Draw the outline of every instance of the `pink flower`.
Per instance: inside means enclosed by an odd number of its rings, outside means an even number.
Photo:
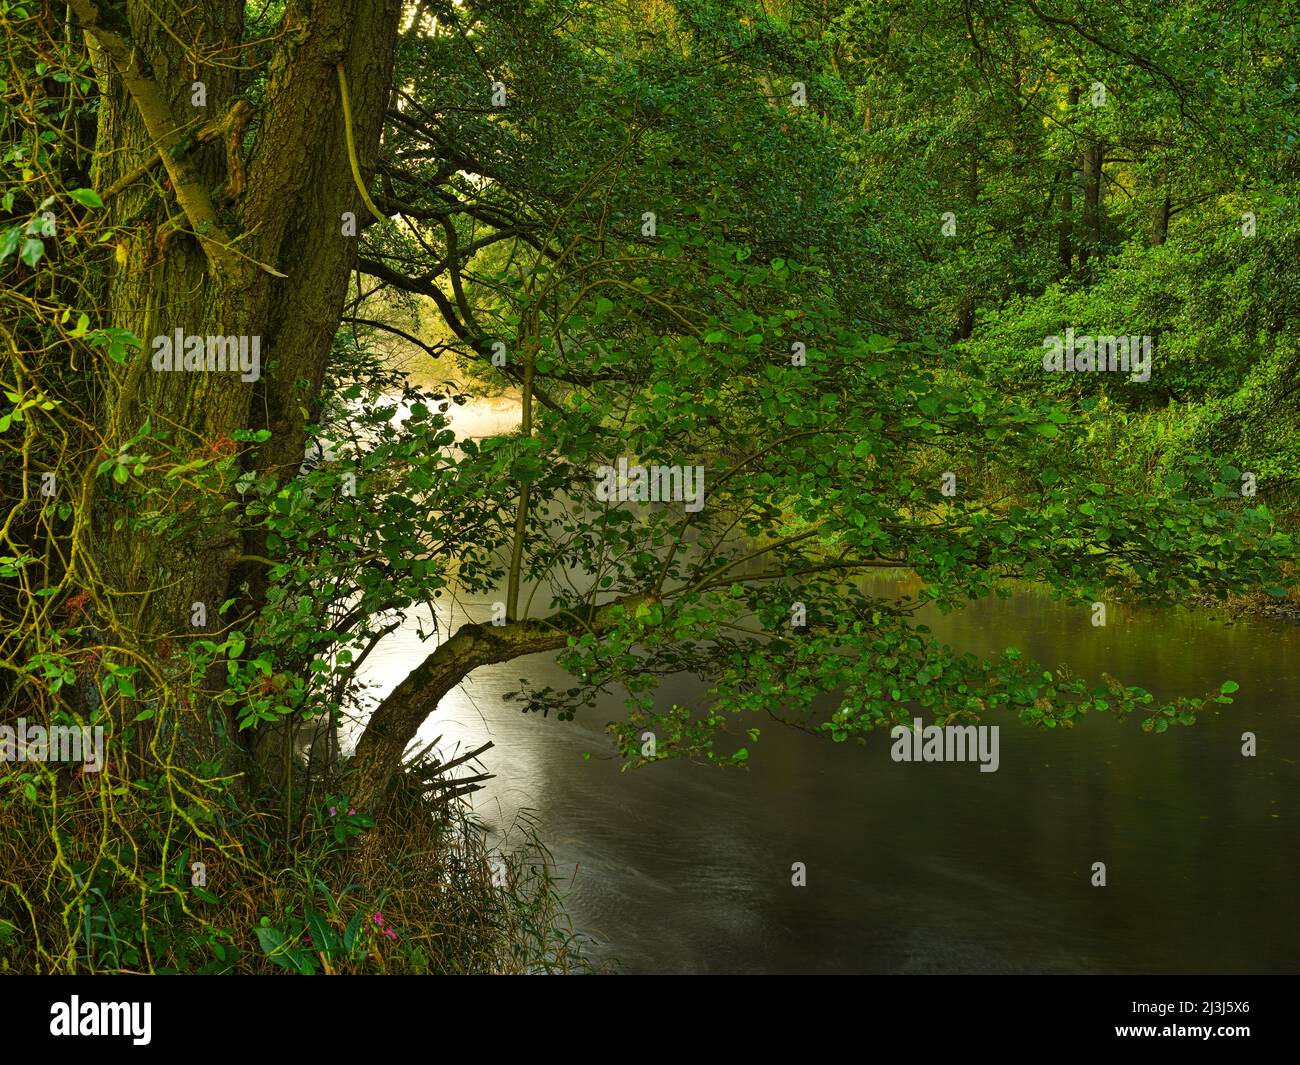
[[[386,922],[381,912],[376,912],[371,917],[372,921],[384,935],[392,940],[396,941],[398,937],[397,933],[390,927],[386,927]]]
[[[337,815],[337,807],[331,806],[329,809],[329,816],[333,817]]]

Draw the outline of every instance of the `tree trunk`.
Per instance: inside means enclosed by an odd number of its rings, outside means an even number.
[[[1167,188],[1156,211],[1150,242],[1152,246],[1159,246],[1164,244],[1167,239],[1171,210],[1171,197]]]
[[[1061,187],[1060,212],[1060,220],[1058,224],[1058,276],[1063,277],[1069,273],[1073,264],[1073,192],[1075,167],[1072,159],[1062,163],[1058,181]],[[1071,117],[1080,97],[1080,91],[1078,87],[1070,87],[1068,94],[1068,103]]]
[[[974,292],[967,292],[962,298],[959,306],[956,327],[953,339],[958,341],[969,339],[974,330],[976,297]],[[967,187],[967,202],[970,209],[970,218],[975,219],[980,195],[978,146],[972,143],[968,160]]]
[[[1079,250],[1079,261],[1081,266],[1086,265],[1093,253],[1099,254],[1103,227],[1102,185],[1105,144],[1101,141],[1089,145],[1083,154],[1082,169],[1085,202],[1083,214],[1084,239]]]
[[[357,151],[363,167],[374,160],[389,93],[400,0],[335,0],[325,5],[291,1],[272,45],[260,108],[237,101],[239,63],[230,62],[242,35],[244,0],[204,0],[167,12],[166,25],[145,2],[128,2],[125,15],[88,0],[73,0],[72,8],[89,35],[103,91],[99,131],[102,161],[96,188],[107,191],[162,150],[155,176],[129,184],[109,201],[109,226],[135,234],[108,287],[105,323],[130,329],[145,347],[115,374],[103,419],[106,453],[111,455],[148,420],[189,456],[225,445],[238,429],[270,429],[270,439],[244,458],[247,467],[286,480],[296,473],[304,449],[304,417],[316,404],[356,252],[356,239],[341,235],[341,214],[364,211],[349,165],[335,64],[347,67]],[[143,505],[142,488],[159,486],[147,480],[117,489],[100,488],[94,512],[98,566],[118,613],[146,649],[164,636],[193,637],[192,604],[205,604],[209,632],[232,622],[216,613],[221,603],[236,596],[244,623],[260,605],[261,569],[243,556],[264,554],[258,541],[248,543],[195,492],[181,487],[167,512],[205,516],[177,536],[160,537],[131,526],[127,516]],[[244,382],[238,372],[158,372],[153,367],[153,337],[171,337],[178,329],[190,335],[259,337],[261,378]],[[181,42],[198,42],[210,52],[225,48],[223,61],[193,65]],[[233,121],[209,143],[196,143],[193,131],[223,116]],[[217,742],[211,729],[198,729],[191,754],[215,753]],[[195,81],[203,81],[207,106],[193,106]],[[257,132],[250,151],[242,134],[245,118]]]

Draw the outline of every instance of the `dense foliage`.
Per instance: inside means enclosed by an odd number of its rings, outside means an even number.
[[[109,765],[98,775],[18,762],[0,776],[0,956],[39,971],[284,968],[300,971],[561,969],[573,963],[545,875],[500,882],[436,764],[402,768],[409,743],[440,698],[478,666],[553,650],[574,678],[567,690],[521,686],[520,706],[566,718],[621,686],[630,712],[610,729],[630,765],[681,755],[721,765],[755,764],[768,720],[857,741],[915,715],[969,723],[1009,711],[1032,727],[1069,727],[1084,712],[1141,712],[1150,731],[1188,723],[1236,687],[1158,702],[1132,678],[1084,678],[1010,650],[985,661],[938,644],[913,615],[1005,592],[1008,577],[1041,583],[1085,612],[1119,598],[1286,597],[1293,555],[1300,351],[1284,326],[1296,305],[1296,15],[1291,6],[1181,0],[1158,10],[1084,0],[1062,14],[1029,0],[753,4],[720,0],[486,0],[410,3],[390,26],[350,2],[314,23],[305,4],[250,4],[240,24],[215,0],[184,16],[227,33],[226,48],[181,45],[145,5],[0,3],[7,21],[0,180],[3,520],[0,530],[0,715],[107,728]],[[386,633],[458,591],[500,594],[502,622],[443,633],[421,666],[372,707],[358,669]],[[266,336],[264,380],[152,373],[150,336],[178,329]],[[1045,372],[1044,342],[1067,333],[1150,338],[1151,374]],[[702,472],[702,494],[649,503],[600,492],[601,470],[621,463]],[[520,396],[519,432],[457,441],[447,416],[464,392],[486,387]],[[374,355],[393,336],[420,352],[444,386],[417,389]],[[861,574],[898,567],[921,578],[916,599],[866,595]],[[665,705],[658,682],[686,670],[710,682],[700,706]],[[153,83],[123,79],[116,39],[152,56]],[[460,908],[421,896],[415,875],[460,885]],[[363,917],[400,898],[403,944]],[[201,116],[181,124],[195,70],[211,83]],[[346,720],[370,712],[351,758],[339,740]],[[300,758],[302,732],[326,738]],[[200,855],[212,884],[188,873]]]

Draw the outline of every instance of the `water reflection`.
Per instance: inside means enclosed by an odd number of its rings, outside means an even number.
[[[1235,704],[1187,729],[1146,736],[1137,723],[1092,717],[1070,732],[1032,732],[1003,716],[1001,770],[981,775],[976,764],[894,764],[883,733],[863,746],[830,744],[799,733],[766,728],[743,774],[672,762],[623,774],[602,726],[622,711],[617,699],[574,723],[525,716],[501,700],[522,678],[567,686],[567,678],[545,654],[479,671],[449,697],[419,733],[421,745],[440,736],[444,753],[493,739],[485,761],[498,778],[474,798],[480,817],[506,831],[523,809],[532,810],[570,885],[567,902],[579,930],[594,938],[592,954],[632,972],[1294,972],[1299,923],[1290,900],[1300,869],[1295,829],[1300,700],[1296,629],[1265,623],[1223,624],[1202,612],[1111,607],[1106,628],[1092,628],[1088,614],[1025,588],[1009,601],[990,600],[951,617],[927,616],[938,636],[963,650],[992,651],[1014,644],[1050,667],[1064,661],[1086,676],[1106,672],[1164,695],[1206,693],[1229,677],[1241,683]],[[381,696],[430,650],[409,620],[367,662],[367,676]],[[462,600],[442,625],[489,620],[490,600]],[[683,677],[664,684],[662,700],[690,701],[700,686]],[[1090,887],[1091,865],[1106,862],[1108,887]],[[1257,758],[1240,755],[1245,730],[1260,738]],[[907,585],[882,575],[874,590],[892,596]],[[807,887],[790,885],[794,862],[806,863]]]

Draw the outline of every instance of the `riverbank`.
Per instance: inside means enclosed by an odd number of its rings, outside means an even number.
[[[1235,620],[1246,619],[1279,622],[1289,625],[1300,625],[1300,604],[1293,591],[1286,599],[1280,599],[1262,594],[1254,596],[1234,596],[1222,601],[1206,596],[1192,596],[1186,605],[1219,612]]]

